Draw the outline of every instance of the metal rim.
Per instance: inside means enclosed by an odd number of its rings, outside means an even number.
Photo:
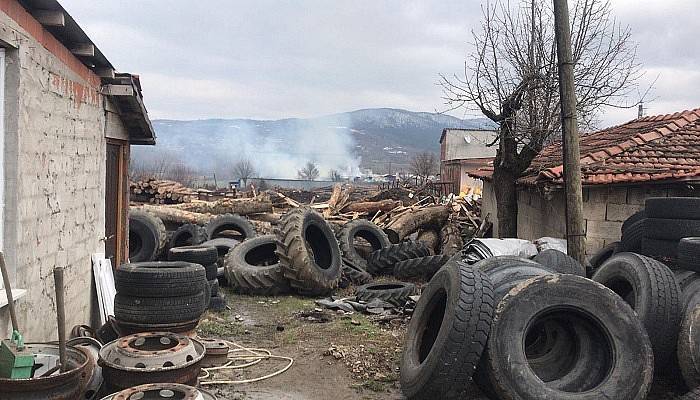
[[[147,392],[162,391],[167,391],[161,395],[163,399],[171,399],[174,394],[181,394],[187,397],[178,397],[178,400],[216,400],[216,396],[205,390],[181,384],[162,383],[150,384],[142,385],[127,389],[103,398],[102,400],[137,400],[143,398],[143,394]]]
[[[205,347],[200,341],[187,336],[166,332],[147,332],[127,336],[113,341],[105,345],[100,351],[100,361],[106,366],[113,369],[129,372],[167,371],[183,369],[200,362],[204,357],[206,352]],[[190,342],[194,348],[195,354],[192,359],[182,364],[169,366],[161,366],[146,368],[124,366],[111,361],[110,356],[113,351],[128,356],[132,355],[138,358],[147,358],[150,356],[162,356],[176,353],[179,350],[183,349]],[[169,340],[178,341],[173,346],[172,343],[163,344],[166,349],[154,351],[146,351],[142,349],[132,349],[131,346],[141,339],[147,338],[151,339],[160,338],[169,338]]]

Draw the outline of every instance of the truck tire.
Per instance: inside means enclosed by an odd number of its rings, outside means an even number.
[[[440,231],[440,239],[441,243],[439,253],[450,257],[462,250],[464,243],[459,229],[454,223],[448,222]]]
[[[681,291],[681,314],[682,316],[686,315],[688,311],[694,308],[695,306],[700,305],[700,274],[692,271],[679,270],[674,272],[675,277]]]
[[[683,238],[689,237],[700,236],[700,220],[678,219],[645,218],[645,238],[649,238],[654,239],[670,241],[678,241]]]
[[[473,267],[485,273],[489,278],[493,286],[494,297],[496,304],[514,287],[526,280],[535,277],[557,273],[554,270],[536,262],[525,258],[514,256],[498,256],[485,259],[474,264]]]
[[[646,214],[645,210],[641,210],[636,212],[626,219],[623,223],[621,227],[621,234],[625,234],[624,233],[630,225],[642,219],[646,218]]]
[[[641,250],[642,240],[645,236],[645,224],[646,218],[644,218],[630,224],[622,234],[621,241],[621,245],[620,252],[638,252]]]
[[[395,282],[372,283],[358,287],[356,291],[356,297],[358,301],[369,302],[374,299],[379,299],[397,306],[403,306],[411,295],[413,295],[415,291],[415,285],[408,283],[395,281]]]
[[[576,260],[562,252],[554,249],[546,249],[536,255],[532,260],[541,264],[559,273],[576,275],[585,277],[586,274],[584,266]]]
[[[175,230],[172,235],[169,246],[171,248],[198,245],[208,240],[205,228],[190,223],[182,225]]]
[[[658,198],[647,198],[645,204],[645,209],[646,215],[650,218],[675,219],[681,219],[700,220],[700,198],[694,197],[660,197]]]
[[[467,387],[487,343],[495,305],[490,281],[484,273],[471,267],[460,267],[452,262],[436,273],[421,295],[407,329],[405,350],[401,359],[400,376],[401,389],[406,398],[428,400],[457,398]]]
[[[297,208],[284,215],[276,229],[277,243],[277,254],[279,258],[283,274],[289,281],[292,288],[302,295],[314,296],[327,294],[338,287],[341,276],[341,267],[342,263],[340,249],[336,238],[330,226],[318,212],[308,208]]]
[[[429,281],[440,268],[447,263],[451,256],[444,254],[438,254],[440,255],[429,256],[402,261],[396,264],[394,268],[393,275],[400,279],[422,279]]]
[[[161,254],[167,243],[167,233],[164,225],[161,219],[147,212],[140,210],[129,210],[129,261],[135,262],[153,261]]]
[[[172,324],[199,319],[206,309],[209,303],[210,297],[207,285],[207,289],[193,295],[180,296],[176,297],[151,297],[127,296],[117,293],[114,302],[115,318],[121,321],[144,324]]]
[[[239,233],[231,238],[242,241],[256,236],[256,232],[254,227],[248,219],[237,214],[224,214],[215,217],[210,220],[206,227],[206,230],[208,238],[213,239],[224,237],[219,234],[225,231],[234,231]]]
[[[700,272],[700,237],[688,237],[680,240],[677,251],[679,266],[683,269],[691,271]]]
[[[387,247],[372,253],[369,258],[367,271],[374,276],[392,274],[395,265],[399,262],[411,259],[429,256],[430,252],[428,248],[423,243],[419,242],[406,241],[398,244],[392,244]]]
[[[227,255],[224,262],[225,268],[225,274],[229,283],[235,292],[246,294],[271,296],[289,292],[290,288],[287,280],[283,275],[276,251],[276,237],[272,235],[265,235],[249,239],[234,247]]]
[[[682,375],[687,387],[692,388],[700,386],[700,307],[695,307],[689,309],[683,320],[680,330],[678,343],[677,354],[678,361]]]
[[[671,270],[664,264],[651,258],[632,253],[619,253],[611,258],[598,269],[592,279],[609,288],[618,295],[634,309],[647,332],[654,352],[655,364],[659,369],[668,365],[672,360],[675,353],[678,335],[678,329],[681,319],[681,291]]]
[[[184,262],[143,262],[139,263],[122,264],[115,272],[115,286],[117,293],[130,296],[167,297],[186,295],[193,295],[203,290],[203,286],[206,279],[205,269],[201,265]]]
[[[643,238],[641,242],[641,248],[639,253],[650,257],[673,259],[677,259],[678,245],[679,241],[672,241],[653,239],[647,238]]]
[[[380,228],[370,221],[359,219],[347,223],[342,227],[337,235],[339,245],[343,259],[347,260],[354,265],[364,270],[367,268],[367,257],[356,250],[355,243],[356,238],[364,239],[371,247],[371,252],[382,249],[390,245],[388,237]]]
[[[620,400],[645,399],[653,380],[653,353],[643,326],[630,306],[619,297],[601,285],[585,278],[573,275],[547,275],[528,280],[515,287],[505,296],[496,309],[486,352],[484,365],[489,382],[500,399],[598,400],[604,398]],[[528,336],[548,321],[556,321],[566,330],[560,339],[573,350],[567,353],[566,367],[544,382],[536,365],[531,364],[527,349]]]
[[[612,242],[604,247],[600,250],[590,259],[590,263],[594,271],[602,265],[602,264],[619,251],[621,244],[620,242]]]

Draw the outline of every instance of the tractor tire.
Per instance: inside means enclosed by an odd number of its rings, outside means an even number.
[[[161,255],[167,243],[167,233],[164,225],[161,219],[147,212],[139,210],[129,210],[129,258],[130,262],[144,262],[153,261]]]
[[[242,241],[256,236],[256,232],[254,227],[248,219],[237,214],[224,214],[212,218],[206,226],[206,231],[209,239],[225,238],[226,237],[237,240]],[[232,237],[224,236],[220,236],[223,231],[234,231],[239,233]]]
[[[338,242],[343,259],[364,270],[367,270],[367,255],[357,251],[354,242],[356,238],[364,239],[371,247],[370,253],[384,248],[390,245],[388,237],[380,228],[370,221],[359,219],[346,223],[337,234]]]
[[[198,245],[208,240],[205,228],[192,224],[183,224],[173,232],[169,246],[171,248]]]
[[[441,243],[439,253],[450,257],[462,250],[464,244],[459,228],[453,223],[447,223],[440,231],[440,237]]]
[[[387,247],[372,253],[369,258],[367,271],[374,276],[392,274],[395,266],[399,262],[415,258],[425,257],[429,255],[430,251],[423,243],[407,241],[396,244],[392,244]]]
[[[438,270],[450,260],[450,256],[443,254],[411,259],[399,262],[395,265],[393,275],[400,279],[422,279],[429,281],[435,274]]]
[[[371,300],[378,299],[382,300],[397,306],[403,306],[407,301],[410,296],[414,294],[415,290],[415,285],[408,283],[396,281],[397,282],[386,282],[369,284],[358,287],[356,293],[356,297],[358,301],[370,302]]]
[[[272,235],[265,235],[246,240],[235,247],[227,254],[224,262],[225,274],[230,285],[235,292],[246,294],[271,296],[289,292],[290,288],[288,281],[283,275],[279,259],[276,253],[276,237]]]

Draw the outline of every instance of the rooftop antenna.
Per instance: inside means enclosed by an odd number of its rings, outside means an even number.
[[[638,118],[640,118],[644,117],[644,111],[645,111],[644,107],[643,102],[640,102],[638,106]]]

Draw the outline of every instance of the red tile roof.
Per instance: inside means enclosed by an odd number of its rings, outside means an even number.
[[[584,184],[593,185],[615,183],[630,183],[656,181],[691,180],[700,176],[700,109],[671,114],[639,118],[623,124],[586,135],[580,139],[582,178]],[[557,142],[543,149],[533,162],[519,182],[531,185],[539,183],[563,184],[563,172],[561,142]],[[473,175],[488,178],[492,174],[488,170],[483,170]]]

